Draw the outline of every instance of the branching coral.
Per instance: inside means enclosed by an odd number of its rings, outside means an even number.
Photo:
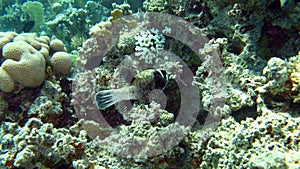
[[[142,31],[138,34],[135,36],[136,44],[135,51],[136,49],[136,56],[138,56],[140,60],[144,60],[144,62],[149,64],[153,63],[153,59],[154,61],[162,51],[164,47],[165,40],[164,36],[158,33],[158,30],[154,29],[149,29],[151,30]]]

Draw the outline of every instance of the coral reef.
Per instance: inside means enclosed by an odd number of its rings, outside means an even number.
[[[19,0],[14,2],[5,3],[1,12],[0,20],[2,24],[0,26],[1,31],[14,31],[18,33],[27,32],[34,32],[38,33],[43,32],[45,34],[53,36],[63,41],[68,49],[73,50],[80,46],[76,46],[74,47],[70,45],[71,38],[74,36],[80,36],[86,39],[88,35],[89,26],[90,27],[101,20],[105,19],[105,13],[109,12],[109,9],[101,5],[100,1],[82,1],[84,0],[72,1],[59,0],[57,1],[49,1],[45,0],[41,1],[23,1]]]
[[[292,118],[288,113],[281,113],[265,112],[261,116],[254,120],[250,118],[245,120],[240,124],[236,122],[232,117],[225,120],[222,120],[221,125],[217,130],[216,134],[209,140],[203,158],[200,168],[237,168],[241,167],[246,168],[293,168],[300,165],[296,163],[300,159],[294,156],[299,153],[299,130],[299,118]],[[294,159],[290,159],[289,154],[294,154],[290,157]]]
[[[167,3],[165,0],[158,0],[154,1],[146,0],[143,4],[143,8],[150,12],[160,12],[164,10],[165,10],[165,5],[166,7]]]
[[[36,1],[16,0],[10,1],[0,0],[0,98],[0,168],[73,168],[77,169],[110,168],[154,169],[185,168],[300,168],[300,111],[300,43],[299,1],[283,0],[258,1],[214,0],[156,0],[134,1],[60,0],[44,0]],[[114,105],[100,111],[96,105],[95,96],[97,92],[117,89],[134,85],[137,79],[148,84],[161,87],[143,95],[141,100],[123,100]],[[143,72],[151,72],[150,76]]]
[[[0,37],[1,37],[0,41],[1,55],[2,53],[2,49],[5,44],[13,40],[13,39],[17,34],[13,32],[1,32],[1,36]]]
[[[77,135],[73,135],[66,129],[55,129],[51,123],[44,123],[40,120],[36,118],[30,118],[22,128],[15,123],[6,122],[1,125],[1,144],[4,149],[9,148],[9,151],[3,152],[0,157],[2,166],[13,167],[23,167],[28,168],[41,167],[46,168],[55,167],[59,162],[64,161],[69,161],[77,158],[83,154],[84,148],[83,146],[86,141],[87,143],[87,137],[86,132],[82,131],[76,134]]]
[[[21,5],[19,4],[12,4],[12,5],[5,7],[5,10],[3,11],[6,11],[0,18],[2,25],[1,23],[1,27],[0,25],[2,31],[12,31],[19,32],[24,31],[24,26],[27,24],[25,23],[30,23],[26,21],[22,22],[23,18],[26,18],[26,15],[23,15],[22,12]],[[28,31],[29,30],[25,31],[28,32]]]
[[[60,1],[62,2],[57,2],[53,3],[52,7],[52,11],[56,11],[57,14],[53,16],[50,12],[48,19],[46,23],[47,27],[49,33],[55,35],[55,37],[62,40],[66,45],[67,48],[72,50],[81,46],[77,46],[71,47],[70,43],[66,43],[71,41],[71,38],[75,36],[79,36],[86,39],[88,35],[88,31],[91,26],[105,18],[105,13],[109,11],[98,2],[94,1],[89,1],[85,2],[85,1],[80,2],[81,5],[77,6],[72,4],[68,4],[68,2]],[[74,3],[79,2],[78,0]]]
[[[55,40],[51,40],[50,43],[50,48],[53,52],[66,51],[66,49],[63,42],[62,41],[58,39],[53,39]]]
[[[284,88],[285,84],[288,79],[288,69],[286,63],[286,62],[279,58],[274,57],[269,60],[266,67],[263,69],[263,73],[266,77],[268,81],[264,86],[258,87],[256,90],[260,93],[265,93],[267,89],[268,90],[273,92],[272,93],[276,94],[285,90]]]
[[[30,107],[27,113],[29,117],[38,117],[38,118],[43,120],[44,121],[50,122],[50,120],[53,124],[57,125],[61,122],[56,121],[56,118],[62,116],[64,109],[63,111],[62,102],[63,100],[67,100],[68,98],[66,94],[62,92],[62,90],[60,86],[50,81],[45,81],[40,92],[39,96],[35,99],[33,104]]]

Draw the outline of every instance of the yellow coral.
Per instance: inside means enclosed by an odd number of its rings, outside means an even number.
[[[58,39],[55,39],[51,41],[50,44],[50,49],[55,52],[61,51],[65,51],[65,47],[63,42],[62,41]]]
[[[111,12],[112,18],[112,20],[115,20],[121,18],[123,15],[123,11],[119,9],[116,9]]]
[[[2,71],[6,71],[7,74],[14,83],[18,83],[26,87],[38,87],[43,83],[45,75],[45,60],[42,54],[29,44],[25,42],[20,40],[21,41],[10,42],[3,46],[3,55],[6,59],[1,66]],[[2,85],[1,84],[0,89],[7,92],[11,92],[13,89],[10,84],[9,88]],[[2,72],[2,76],[0,76],[0,81],[5,80],[11,83],[7,78],[7,76],[4,76]]]
[[[17,34],[14,32],[0,32],[0,48],[1,50],[3,46],[7,43],[13,40],[13,39]]]
[[[18,34],[14,39],[14,41],[24,41],[31,45],[32,46],[37,50],[40,50],[42,46],[40,41],[38,41],[38,39],[36,35],[37,34],[31,33],[21,33],[23,34]]]
[[[14,88],[14,83],[10,76],[8,75],[6,71],[4,71],[0,66],[0,87],[1,91],[7,92],[11,92]]]
[[[51,63],[52,67],[56,74],[62,75],[66,75],[70,74],[71,69],[72,65],[72,61],[70,56],[71,55],[65,52],[57,52],[55,53],[54,53],[51,59]]]
[[[49,54],[50,46],[49,48],[50,38],[47,36],[45,36],[37,37],[36,34],[32,33],[21,33],[23,34],[19,34],[14,37],[13,41],[24,41],[32,46],[41,53],[44,57],[47,62],[49,59]],[[7,53],[6,56],[10,55],[9,57],[13,60],[12,55],[15,55],[10,51],[5,52]],[[21,54],[18,54],[15,56],[19,56]],[[13,50],[18,50],[16,49],[15,49]]]
[[[112,23],[108,21],[106,22],[101,22],[97,24],[90,29],[90,35],[95,36],[112,36],[112,32],[108,29],[111,27],[112,27]]]

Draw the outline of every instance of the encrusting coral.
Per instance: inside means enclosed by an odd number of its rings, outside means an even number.
[[[268,60],[267,66],[263,69],[263,73],[266,77],[266,81],[263,85],[259,86],[255,89],[258,93],[262,94],[266,93],[270,94],[274,97],[273,98],[277,95],[282,97],[282,99],[287,100],[291,100],[295,103],[299,101],[300,99],[300,94],[299,90],[300,82],[300,53],[297,54],[299,55],[293,56],[291,57],[286,60],[281,59],[277,57],[273,57]]]
[[[87,136],[86,132],[82,130],[75,134],[71,134],[69,130],[63,128],[59,129],[55,128],[52,123],[44,123],[39,119],[35,118],[31,118],[25,123],[24,127],[20,127],[15,123],[5,122],[0,130],[2,138],[0,142],[3,148],[7,148],[10,150],[0,155],[0,163],[4,162],[5,166],[10,166],[30,168],[39,167],[40,168],[44,168],[47,166],[51,166],[58,163],[63,160],[69,160],[76,159],[77,156],[82,155],[84,148],[83,144],[87,141]],[[43,164],[38,163],[37,161],[41,161]],[[9,134],[11,133],[15,135]]]
[[[284,87],[285,83],[288,79],[288,70],[285,61],[279,58],[275,57],[273,57],[268,61],[267,66],[263,69],[263,73],[266,77],[268,81],[265,85],[256,89],[259,93],[264,93],[268,90],[272,90],[272,93],[276,94],[285,90]]]

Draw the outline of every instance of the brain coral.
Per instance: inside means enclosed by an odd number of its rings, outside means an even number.
[[[55,39],[50,42],[50,47],[52,51],[56,52],[61,51],[65,51],[65,47],[63,42],[62,41],[58,39]]]
[[[4,71],[0,66],[0,89],[5,92],[9,92],[13,90],[14,88],[14,83],[10,76],[8,75],[6,71]]]
[[[7,92],[11,92],[14,87],[14,83],[18,83],[26,87],[38,87],[43,83],[45,75],[45,61],[44,56],[33,47],[24,41],[13,41],[15,42],[10,42],[4,45],[2,52],[3,57],[6,59],[2,64],[0,68],[0,90]]]
[[[71,69],[72,65],[72,61],[70,55],[68,53],[64,52],[58,52],[54,53],[51,59],[51,63],[52,67],[55,72],[56,73],[60,75],[66,75],[70,74]]]
[[[0,51],[4,45],[12,40],[16,35],[16,33],[12,32],[0,32]]]
[[[36,34],[32,33],[24,33],[16,35],[13,39],[13,41],[24,41],[29,44],[41,53],[44,57],[47,62],[50,58],[49,59],[49,54],[50,46],[49,48],[50,38],[47,36],[45,36],[37,37]]]

